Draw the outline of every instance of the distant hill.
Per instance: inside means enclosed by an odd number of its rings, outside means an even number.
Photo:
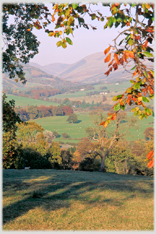
[[[69,65],[70,64],[54,63],[45,66],[41,66],[39,65],[42,70],[49,72],[49,74],[54,74],[63,79],[66,80],[74,82],[93,83],[104,82],[102,81],[109,82],[113,82],[126,80],[131,78],[131,74],[125,71],[123,67],[121,66],[115,71],[111,72],[109,76],[107,76],[104,74],[108,69],[108,63],[104,63],[104,60],[105,56],[103,52],[97,52],[86,57],[73,64]]]
[[[75,83],[67,80],[61,79],[59,77],[49,74],[39,68],[42,66],[34,63],[34,66],[30,66],[29,64],[25,65],[24,66],[25,77],[26,77],[27,82],[24,86],[21,82],[15,82],[15,80],[13,79],[9,79],[7,75],[8,74],[3,74],[3,89],[10,87],[11,88],[16,88],[37,87],[39,86],[44,87],[46,86],[55,88],[59,88],[76,85]]]

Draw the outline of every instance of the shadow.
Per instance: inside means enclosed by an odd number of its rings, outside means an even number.
[[[126,176],[113,174],[113,173],[84,172],[78,175],[76,171],[64,171],[48,170],[55,175],[45,180],[40,180],[32,182],[22,182],[22,180],[12,181],[8,182],[4,180],[3,187],[3,193],[6,192],[3,198],[7,197],[7,191],[10,197],[17,192],[23,190],[23,199],[15,202],[3,208],[3,224],[11,221],[21,216],[36,207],[41,207],[46,210],[56,210],[64,207],[69,208],[74,200],[79,201],[93,205],[98,202],[100,202],[101,206],[108,204],[116,206],[122,206],[125,200],[132,198],[135,198],[136,195],[142,197],[151,197],[152,190],[149,186],[149,180],[142,180],[138,176],[138,180],[144,183],[144,189],[139,185],[135,185],[135,182],[133,180],[128,182]],[[95,198],[90,195],[94,193],[95,188],[97,190],[104,191],[108,189],[114,191],[122,191],[129,192],[125,196],[125,198],[113,198],[107,199],[98,194],[97,193]],[[91,178],[98,173],[101,178],[102,182],[98,182],[96,181],[92,182],[84,177],[86,174],[86,177]],[[33,170],[29,170],[30,178],[27,174],[27,180],[32,178]],[[22,169],[18,174],[22,174]],[[41,170],[36,170],[38,174]],[[76,177],[71,178],[71,174]],[[78,176],[81,175],[81,178]]]

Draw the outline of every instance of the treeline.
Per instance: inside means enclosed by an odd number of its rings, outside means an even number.
[[[50,101],[49,97],[57,95],[57,94],[70,93],[78,92],[80,89],[84,88],[86,90],[90,90],[94,89],[94,86],[92,85],[83,85],[79,86],[76,86],[56,88],[43,87],[45,88],[38,87],[34,89],[35,88],[29,88],[29,90],[20,90],[9,88],[5,88],[4,91],[5,93],[10,94],[17,96],[19,96],[31,98],[39,100],[39,99],[42,100]]]
[[[31,105],[31,106],[24,107],[20,108],[20,107],[15,108],[16,113],[19,114],[21,120],[23,121],[27,121],[31,119],[35,119],[40,118],[51,116],[60,116],[69,115],[73,113],[73,109],[69,106],[51,106],[53,105],[47,106],[49,107],[43,105],[39,106],[35,106]]]

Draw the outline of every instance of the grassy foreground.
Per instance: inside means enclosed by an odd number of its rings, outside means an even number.
[[[153,178],[140,176],[121,175],[109,173],[74,171],[52,170],[3,170],[3,230],[154,230],[154,207],[153,184]]]

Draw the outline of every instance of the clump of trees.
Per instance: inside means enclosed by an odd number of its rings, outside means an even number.
[[[16,108],[16,111],[19,115],[22,121],[27,121],[31,119],[44,118],[44,117],[53,116],[63,116],[72,114],[73,112],[72,108],[69,106],[61,106],[63,107],[57,106],[51,106],[53,105],[47,106],[49,107],[43,105],[39,106],[35,106],[31,105],[24,108],[19,108],[21,107]]]

